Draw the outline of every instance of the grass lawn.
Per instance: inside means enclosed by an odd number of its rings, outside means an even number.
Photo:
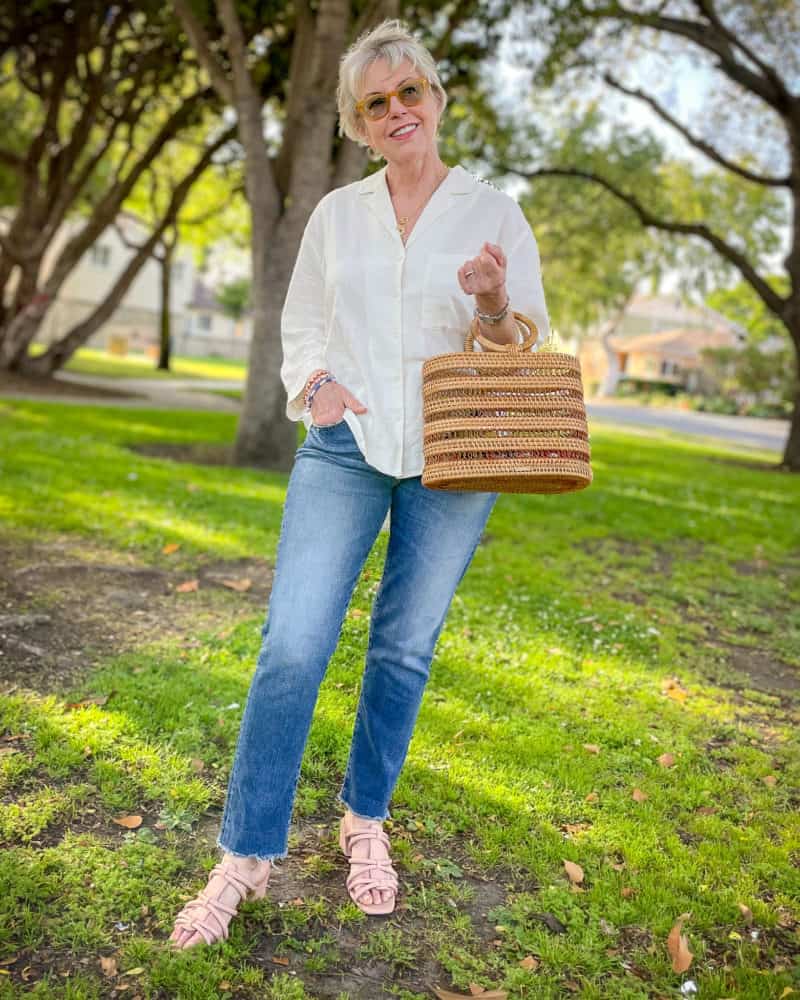
[[[642,1000],[696,995],[703,1000],[780,998],[800,992],[800,761],[797,732],[800,672],[800,479],[745,463],[713,445],[649,438],[596,424],[592,433],[594,484],[576,495],[501,496],[442,632],[412,744],[385,823],[402,886],[396,913],[369,919],[349,901],[336,834],[336,797],[346,763],[373,600],[387,543],[382,533],[367,561],[320,694],[300,777],[288,857],[276,868],[265,900],[243,905],[227,942],[174,956],[166,945],[176,911],[202,887],[219,854],[214,845],[241,715],[255,663],[287,476],[144,457],[131,445],[218,445],[232,440],[236,419],[228,415],[0,402],[0,643],[4,694],[0,702],[0,997],[257,998],[433,998],[434,986],[468,996],[493,987],[510,998]],[[686,972],[674,967],[667,941],[681,932],[693,957]]]
[[[66,365],[65,370],[82,374],[114,378],[178,378],[219,379],[223,380],[245,378],[246,363],[211,357],[172,357],[170,372],[165,372],[156,368],[156,361],[142,354],[113,355],[101,350],[82,348],[77,351]]]

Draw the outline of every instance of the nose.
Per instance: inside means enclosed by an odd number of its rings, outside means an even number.
[[[393,95],[390,97],[389,112],[388,110],[389,115],[393,115],[399,112],[400,113],[405,112],[407,109],[403,103],[402,103],[397,95]]]

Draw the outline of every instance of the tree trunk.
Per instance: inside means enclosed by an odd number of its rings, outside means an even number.
[[[158,258],[160,265],[160,332],[159,357],[157,366],[159,370],[169,371],[171,352],[171,292],[172,266],[176,240],[175,233],[170,239],[165,238],[163,254]]]
[[[790,427],[781,464],[782,467],[796,473],[800,472],[800,303],[797,308],[787,312],[784,321],[788,328],[796,351],[795,366],[795,378],[793,410],[790,420]]]
[[[330,189],[332,177],[331,146],[337,111],[329,95],[335,91],[339,59],[345,47],[349,17],[349,0],[322,0],[317,13],[311,56],[312,68],[302,74],[306,90],[303,104],[304,142],[298,145],[291,167],[291,182],[285,210],[278,218],[260,209],[253,199],[265,188],[256,176],[263,159],[251,160],[248,148],[248,177],[247,190],[253,214],[253,330],[245,394],[234,451],[236,463],[289,471],[297,446],[297,427],[285,417],[285,391],[279,377],[282,354],[280,319],[286,293],[305,224],[316,203]],[[249,113],[261,119],[261,102],[253,88]],[[265,155],[263,161],[270,172],[268,183],[274,188],[275,180]],[[259,151],[264,148],[263,138],[259,135]]]

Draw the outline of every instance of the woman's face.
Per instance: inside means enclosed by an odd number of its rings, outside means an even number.
[[[366,140],[376,153],[383,155],[387,162],[401,163],[419,158],[434,150],[436,146],[436,130],[440,115],[439,106],[431,88],[427,87],[421,102],[413,107],[406,107],[395,94],[390,99],[388,114],[375,122],[362,115],[361,119]],[[359,100],[373,93],[384,93],[400,88],[401,84],[422,76],[419,70],[406,59],[393,72],[386,60],[381,59],[372,63],[367,70]]]

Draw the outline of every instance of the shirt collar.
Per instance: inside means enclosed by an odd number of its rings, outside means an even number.
[[[435,220],[450,208],[457,196],[468,194],[475,190],[479,181],[457,164],[449,172],[440,185],[434,192],[410,234],[406,247],[410,247]],[[358,183],[358,193],[394,239],[402,243],[400,235],[397,231],[395,214],[386,180],[387,165],[372,174]]]

